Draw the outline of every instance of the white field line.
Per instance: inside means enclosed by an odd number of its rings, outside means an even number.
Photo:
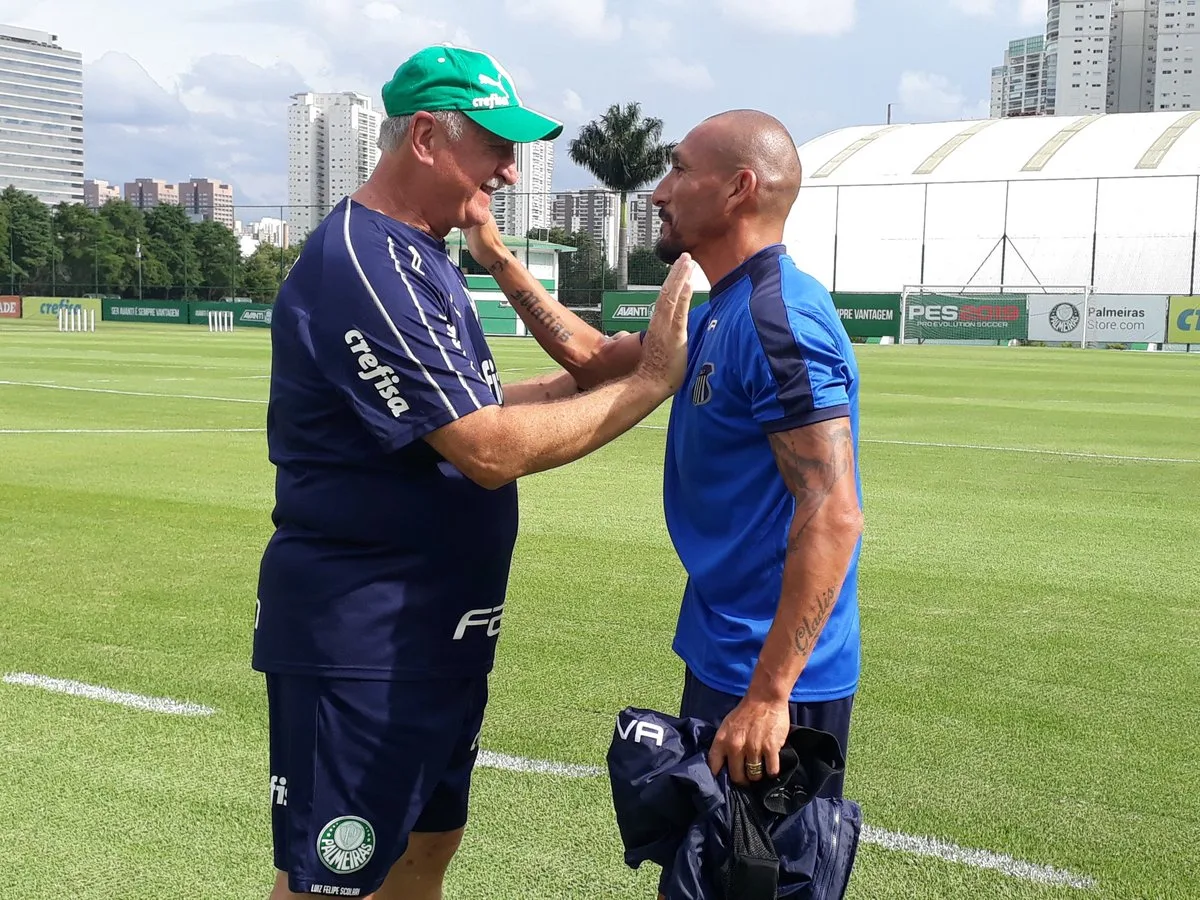
[[[165,714],[188,716],[209,716],[217,711],[205,706],[168,699],[145,696],[87,684],[76,681],[51,678],[46,676],[26,673],[11,673],[4,676],[3,683],[37,688],[78,697],[112,703],[147,711]]]
[[[264,428],[198,428],[188,429],[181,429],[0,429],[0,435],[39,435],[56,434],[87,435],[116,435],[135,434],[158,435],[168,434],[253,433],[262,433]]]
[[[1042,884],[1071,886],[1080,890],[1094,887],[1094,880],[1067,871],[1017,860],[1009,856],[988,851],[965,848],[932,838],[906,835],[864,825],[860,837],[861,842],[876,845],[884,849],[931,857],[980,869],[994,870],[1011,877]],[[606,774],[606,770],[599,767],[530,759],[481,750],[477,762],[479,766],[523,773],[555,775],[572,778],[598,777]]]
[[[950,449],[1041,455],[1087,459],[1159,463],[1200,464],[1200,459],[1151,457],[1102,454],[1083,451],[1069,451],[1034,448],[1006,447],[1001,446],[875,439],[861,439],[859,443],[906,446],[925,448]],[[634,427],[650,430],[666,431],[666,426],[640,424]]]
[[[47,383],[23,382],[0,380],[0,385],[23,387],[31,387],[60,390],[130,396],[227,402],[265,405],[269,402],[264,399],[252,399],[149,392],[127,391],[111,389],[89,388],[53,384]]]
[[[63,384],[49,384],[42,382],[0,382],[17,388],[45,388],[58,391],[79,391],[85,394],[118,394],[125,397],[162,397],[166,400],[213,400],[228,403],[258,403],[266,406],[266,400],[247,400],[243,397],[208,397],[195,394],[156,394],[150,391],[121,391],[110,388],[77,388],[71,385]]]
[[[976,868],[997,871],[1012,877],[1041,884],[1067,886],[1083,890],[1092,888],[1096,884],[1093,879],[1052,867],[1034,864],[1018,860],[1006,855],[983,850],[969,849],[932,838],[905,835],[864,825],[860,837],[861,842],[876,845],[884,849],[931,857]]]
[[[1095,885],[1092,879],[1051,867],[1029,863],[990,851],[965,848],[933,838],[904,835],[864,825],[859,840],[890,850],[931,857],[976,868],[998,871],[1008,876],[1037,883],[1086,889]],[[2,680],[8,684],[32,687],[157,713],[188,716],[210,716],[217,711],[209,707],[162,698],[150,697],[72,681],[25,673],[9,673]],[[604,777],[606,770],[601,767],[531,759],[481,749],[477,758],[477,766],[527,774],[546,775],[570,778]]]

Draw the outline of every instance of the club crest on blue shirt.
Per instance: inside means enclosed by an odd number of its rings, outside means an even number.
[[[692,401],[695,406],[701,406],[707,404],[712,398],[712,389],[708,379],[715,371],[715,365],[707,361],[701,367],[694,382],[692,390]]]

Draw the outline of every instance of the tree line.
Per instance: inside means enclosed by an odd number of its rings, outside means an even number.
[[[237,236],[219,222],[193,222],[182,207],[164,204],[144,211],[123,200],[109,200],[98,210],[79,204],[45,205],[34,195],[9,187],[0,192],[0,293],[73,297],[95,294],[131,299],[214,300],[238,295],[262,302],[272,302],[288,269],[299,254],[299,245],[283,249],[262,243],[251,256],[243,258]]]
[[[108,200],[98,211],[77,203],[48,207],[34,196],[9,186],[0,193],[0,293],[59,296],[107,295],[130,299],[217,300],[226,297],[247,297],[260,302],[272,302],[286,273],[299,254],[302,245],[282,249],[262,243],[250,257],[242,257],[237,237],[220,222],[193,222],[180,206],[162,205],[144,211],[123,200]],[[624,290],[628,284],[661,285],[668,271],[649,248],[628,248],[628,195],[661,177],[668,167],[675,143],[662,141],[663,120],[643,116],[639,103],[613,104],[601,117],[583,126],[568,146],[569,157],[619,196],[617,266],[610,266],[603,247],[589,235],[555,228],[531,231],[527,237],[573,246],[577,251],[560,257],[560,298],[570,305],[598,305],[604,290]]]

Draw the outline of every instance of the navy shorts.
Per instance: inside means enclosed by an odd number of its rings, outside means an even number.
[[[828,732],[837,739],[842,750],[843,758],[847,758],[851,712],[854,695],[845,698],[828,701],[789,704],[792,724]],[[695,718],[719,726],[740,701],[740,697],[718,691],[703,683],[688,669],[685,674],[685,680],[679,716]],[[844,773],[828,779],[818,795],[829,798],[841,798],[844,786]]]
[[[270,795],[275,867],[286,874],[291,892],[343,896],[364,896],[376,891],[407,847],[409,833],[454,831],[466,824],[470,786],[488,694],[487,677],[422,681],[347,680],[295,675],[267,674],[270,753]]]

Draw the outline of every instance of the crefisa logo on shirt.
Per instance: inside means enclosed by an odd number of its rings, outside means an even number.
[[[373,382],[373,386],[386,403],[394,418],[398,418],[409,409],[409,405],[401,396],[395,385],[400,383],[400,378],[391,367],[380,364],[361,332],[351,329],[344,336],[346,343],[356,356],[360,371],[357,376],[364,381]]]

